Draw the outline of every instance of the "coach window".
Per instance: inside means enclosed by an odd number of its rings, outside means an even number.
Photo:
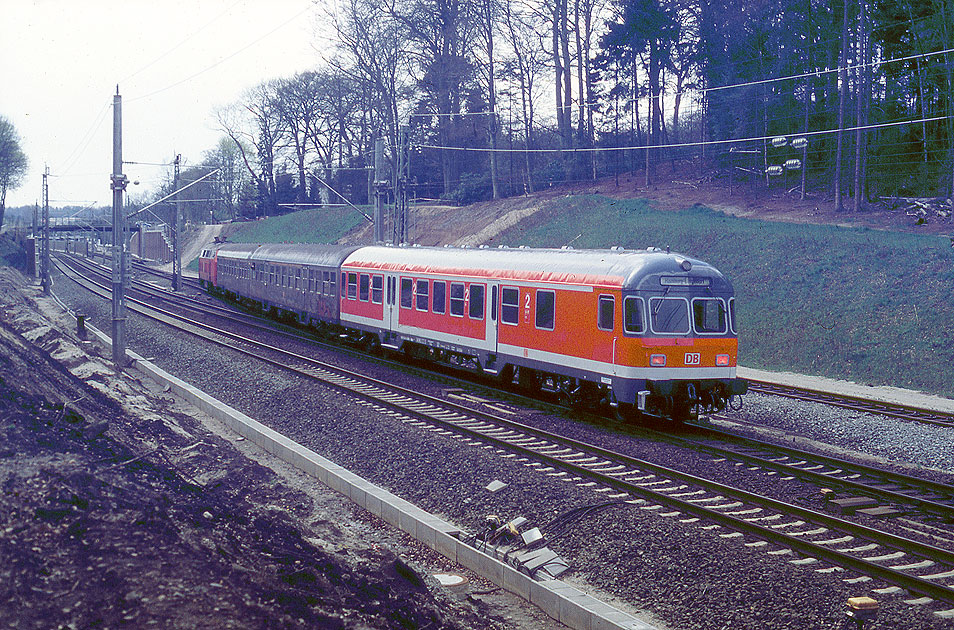
[[[688,301],[683,298],[670,298],[654,297],[649,300],[650,322],[653,332],[665,334],[688,334],[690,329]]]
[[[371,302],[375,304],[382,304],[383,284],[383,276],[376,275],[371,277]]]
[[[416,309],[420,311],[427,311],[429,304],[429,280],[417,280],[416,293]]]
[[[347,275],[347,298],[354,301],[357,297],[358,273],[350,272]]]
[[[274,265],[269,265],[268,282],[273,285],[275,284],[275,269]]]
[[[727,319],[725,306],[723,300],[718,298],[696,298],[692,300],[693,318],[693,324],[696,332],[702,334],[724,334],[727,329]]]
[[[413,305],[413,281],[409,278],[401,278],[401,294],[400,296],[402,308],[411,308]]]
[[[737,329],[735,307],[735,297],[729,299],[728,305],[729,313],[729,321],[730,329],[733,334],[737,334]]]
[[[555,312],[555,292],[548,290],[536,290],[535,312],[535,326],[540,329],[550,330],[554,330]]]
[[[432,309],[434,313],[443,314],[446,312],[446,281],[433,281],[432,304]]]
[[[329,290],[329,274],[326,270],[322,274],[321,293],[324,295],[330,295]]]
[[[465,303],[465,289],[463,283],[451,283],[450,304],[450,311],[452,316],[457,316],[461,317],[464,315]]]
[[[301,274],[301,270],[297,269],[295,273],[295,284],[294,288],[299,289],[303,288],[302,287]]]
[[[360,281],[359,290],[360,292],[359,297],[361,301],[367,302],[369,300],[370,284],[370,278],[368,274],[360,274]]]
[[[643,313],[643,298],[629,296],[624,299],[624,329],[627,334],[636,334],[643,333],[645,329]]]
[[[315,291],[315,276],[314,278],[315,273],[312,269],[307,271],[308,281],[308,285],[307,289],[310,293]]]
[[[336,282],[337,278],[337,273],[329,273],[330,287],[330,296],[335,297],[337,294],[337,286]]]
[[[598,329],[610,331],[615,329],[615,296],[599,296],[598,321]]]
[[[484,317],[485,289],[484,285],[472,284],[470,286],[470,294],[469,317],[472,319],[482,320]]]
[[[504,287],[501,292],[501,322],[507,324],[517,325],[519,321],[519,289]]]

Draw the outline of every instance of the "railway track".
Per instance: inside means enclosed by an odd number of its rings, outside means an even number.
[[[851,571],[857,573],[846,580],[880,579],[893,588],[901,588],[945,603],[954,603],[954,553],[950,549],[906,538],[877,528],[757,494],[520,423],[486,411],[409,390],[210,326],[130,300],[132,309],[223,346],[308,377],[362,399],[365,403],[406,423],[423,423],[475,447],[491,447],[503,458],[511,459],[546,476],[559,478],[591,489],[600,497],[660,511],[660,516],[675,518],[706,529],[723,528],[725,537],[749,536],[746,546],[771,548],[769,554],[794,557],[791,562],[812,567],[821,572]],[[91,290],[108,296],[107,288],[91,286]]]
[[[954,414],[900,404],[877,401],[846,395],[820,391],[809,388],[781,385],[748,378],[750,391],[800,400],[826,404],[856,411],[883,415],[901,419],[943,426],[954,426]]]
[[[954,522],[954,486],[826,455],[750,438],[711,428],[704,428],[699,439],[688,437],[679,438],[686,446],[710,452],[713,456],[748,466],[756,466],[766,471],[805,479],[822,487],[838,488],[868,497],[883,504],[911,506],[947,523]],[[717,439],[721,443],[710,443],[709,438]]]
[[[667,433],[656,433],[660,440],[678,441],[686,447],[707,451],[717,458],[756,467],[768,472],[802,479],[819,486],[837,488],[867,498],[869,504],[857,497],[849,497],[848,505],[838,509],[892,509],[896,506],[918,510],[935,519],[954,521],[954,486],[938,483],[808,451],[742,437],[707,426],[698,426],[699,439]],[[331,345],[302,336],[293,330],[277,330],[274,322],[183,295],[170,293],[147,282],[138,281],[132,284],[135,291],[165,302],[175,300],[176,304],[187,311],[249,327],[253,331],[264,331],[301,344],[319,345],[366,359],[367,355],[335,344]],[[80,258],[74,258],[73,262],[102,277],[108,283],[107,271]],[[146,268],[153,275],[167,279],[170,275]],[[396,362],[375,358],[388,366],[397,366]],[[526,399],[527,404],[539,404],[539,398]],[[704,441],[707,436],[720,442]],[[830,495],[833,500],[842,501],[835,496]]]

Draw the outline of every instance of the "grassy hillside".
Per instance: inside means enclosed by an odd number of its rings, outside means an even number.
[[[620,245],[628,248],[665,247],[708,261],[724,272],[736,287],[742,364],[752,367],[809,373],[873,384],[886,384],[954,395],[954,253],[948,239],[874,230],[758,221],[732,217],[698,206],[679,212],[656,211],[644,200],[615,200],[595,195],[554,199],[544,210],[498,236],[495,243],[551,247],[568,244],[580,248]]]
[[[229,236],[230,242],[243,243],[274,242],[319,243],[333,243],[353,229],[367,221],[362,215],[350,208],[331,208],[302,211],[243,224],[237,232]]]
[[[742,364],[752,367],[814,374],[872,384],[896,385],[954,396],[954,252],[947,238],[832,226],[770,222],[735,218],[698,205],[680,212],[657,211],[646,200],[619,200],[594,195],[565,197],[546,202],[542,210],[494,238],[494,244],[589,248],[619,245],[629,248],[664,247],[710,262],[726,274],[736,288]],[[350,209],[304,211],[245,224],[229,238],[233,242],[334,242],[366,220]]]

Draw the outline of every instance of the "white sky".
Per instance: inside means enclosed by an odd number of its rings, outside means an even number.
[[[214,109],[238,101],[245,90],[265,80],[287,76],[318,66],[320,42],[316,33],[322,18],[313,0],[0,0],[0,113],[14,124],[31,167],[23,185],[7,194],[7,208],[41,202],[43,165],[50,166],[50,205],[112,205],[108,179],[112,169],[112,100],[118,83],[122,98],[123,161],[164,163],[180,152],[186,165],[201,162],[203,152],[214,147],[221,136],[213,116]],[[167,168],[126,164],[124,173],[142,184],[128,189],[136,197],[154,190]],[[322,6],[333,0],[317,0]]]

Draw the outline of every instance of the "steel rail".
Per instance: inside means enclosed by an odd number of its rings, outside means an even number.
[[[803,519],[932,560],[940,560],[954,566],[954,553],[899,536],[860,525],[822,513],[729,486],[566,437],[394,385],[328,364],[200,323],[190,322],[192,326],[265,349],[305,363],[310,369],[300,369],[276,359],[218,341],[216,342],[285,370],[317,379],[351,395],[357,395],[374,403],[448,427],[485,442],[493,443],[630,494],[772,541],[812,557],[822,558],[836,565],[853,569],[938,600],[954,602],[954,589],[810,542],[703,506],[693,504],[609,475],[570,463],[531,447],[513,443],[510,439],[489,435],[484,431],[459,425],[460,415],[474,417],[510,428],[630,466],[708,489],[712,491]],[[186,319],[151,306],[144,307],[175,319]],[[314,373],[316,369],[330,372],[339,378],[326,379]],[[209,341],[208,334],[182,329]],[[395,394],[409,398],[411,402],[394,398]],[[150,315],[146,315],[170,325],[168,321]]]
[[[917,406],[873,400],[851,395],[834,393],[806,387],[797,387],[766,382],[755,379],[746,379],[750,384],[750,391],[812,402],[816,402],[853,410],[878,414],[901,419],[912,420],[929,424],[948,427],[954,425],[954,414]]]
[[[744,452],[722,446],[707,444],[679,436],[665,436],[669,439],[681,440],[686,445],[762,467],[828,485],[835,485],[873,497],[880,497],[894,503],[911,504],[931,513],[947,518],[954,518],[954,504],[939,502],[935,500],[886,488],[881,488],[831,473],[825,473],[767,459],[759,455]],[[885,482],[909,487],[915,491],[920,490],[948,497],[954,503],[954,486],[891,471],[879,469],[833,457],[800,450],[755,439],[744,438],[714,429],[700,427],[707,431],[730,439],[743,440],[741,447],[746,448],[750,442],[754,448],[778,453],[788,457],[794,457],[845,471],[874,478],[879,478]]]

